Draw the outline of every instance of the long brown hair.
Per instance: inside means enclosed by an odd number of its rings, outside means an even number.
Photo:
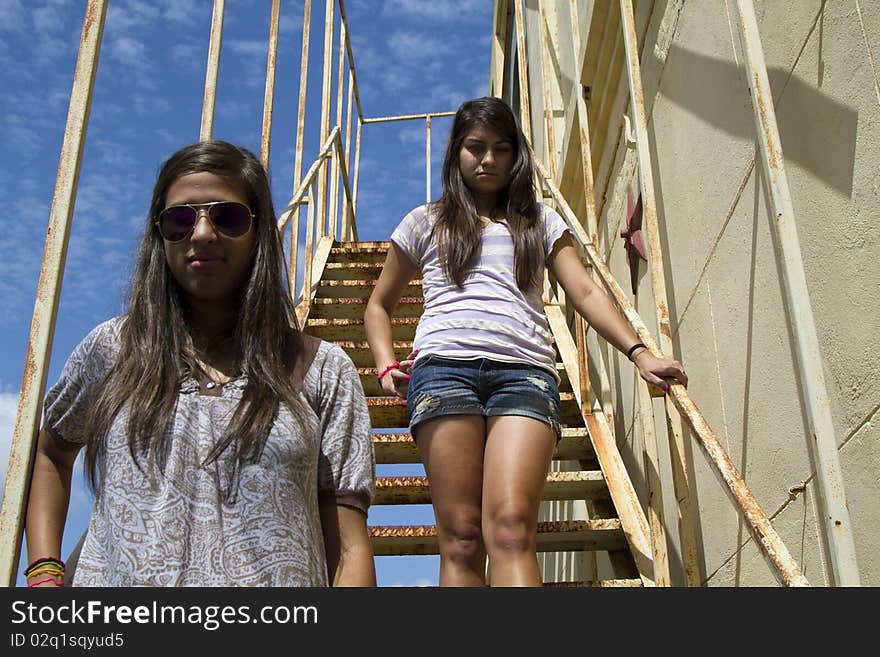
[[[481,245],[481,224],[471,192],[462,178],[459,166],[461,148],[465,138],[472,128],[477,125],[489,127],[511,143],[515,158],[506,187],[500,196],[498,209],[506,212],[507,222],[514,244],[516,283],[524,292],[539,284],[539,266],[542,261],[543,243],[539,208],[535,197],[533,181],[534,169],[529,147],[510,107],[499,98],[484,97],[464,102],[455,114],[442,168],[442,196],[433,206],[438,218],[436,225],[439,258],[447,277],[462,288],[465,278],[472,267]]]
[[[129,450],[140,469],[142,458],[164,470],[171,439],[170,434],[181,381],[201,373],[190,328],[185,319],[187,305],[182,290],[167,266],[163,242],[154,221],[164,208],[169,187],[184,174],[211,172],[244,191],[254,216],[254,244],[250,274],[242,289],[233,341],[237,372],[246,377],[246,387],[226,431],[205,460],[210,463],[235,442],[234,471],[260,455],[282,400],[299,420],[301,404],[294,390],[290,372],[302,347],[302,338],[295,326],[295,317],[285,275],[283,249],[276,225],[268,174],[252,152],[220,140],[200,141],[177,151],[160,167],[130,287],[129,311],[121,327],[119,353],[103,383],[88,422],[94,431],[85,451],[85,467],[92,490],[97,493],[106,451],[106,436],[116,416],[125,410]]]

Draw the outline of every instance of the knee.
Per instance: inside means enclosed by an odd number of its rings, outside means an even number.
[[[483,539],[479,514],[463,514],[442,524],[440,540],[444,555],[455,561],[468,561],[481,553],[483,549]]]
[[[495,511],[490,518],[486,533],[487,548],[490,552],[523,552],[536,550],[536,518],[532,518],[532,513],[530,509],[519,505],[509,505]]]

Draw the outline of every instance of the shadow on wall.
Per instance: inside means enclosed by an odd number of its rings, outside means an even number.
[[[780,68],[767,68],[774,99],[785,161],[796,163],[822,181],[847,197],[851,198],[858,117],[858,112],[834,99],[812,85]],[[670,49],[661,91],[666,98],[704,121],[732,135],[748,139],[756,137],[749,96],[741,92],[748,89],[744,69],[732,63],[690,51],[673,44]]]

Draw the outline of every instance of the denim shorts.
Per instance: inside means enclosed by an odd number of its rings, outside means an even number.
[[[487,417],[512,415],[530,417],[548,424],[556,433],[557,443],[561,436],[560,412],[561,402],[557,381],[552,373],[542,368],[526,364],[504,362],[481,358],[464,360],[428,355],[417,360],[410,373],[407,398],[407,409],[411,429],[425,420],[451,415],[476,415]]]

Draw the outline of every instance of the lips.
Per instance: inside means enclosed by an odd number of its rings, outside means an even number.
[[[202,254],[194,254],[196,255],[189,256],[187,260],[190,266],[196,269],[203,269],[214,268],[221,265],[224,261],[223,257],[218,255]]]

